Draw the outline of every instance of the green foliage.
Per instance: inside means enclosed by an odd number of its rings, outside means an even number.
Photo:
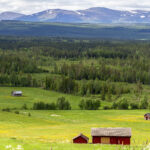
[[[84,110],[98,110],[100,106],[100,101],[98,100],[92,100],[88,99],[90,100],[81,100],[79,104],[80,109],[82,110],[86,109]]]
[[[27,110],[28,108],[26,104],[25,103],[22,107],[23,110]]]
[[[28,116],[31,117],[31,113],[28,113]]]
[[[124,98],[118,101],[118,109],[128,109],[129,105],[128,101]]]
[[[101,99],[104,100],[105,100],[105,92],[104,87],[103,87],[101,95]]]
[[[107,99],[108,101],[112,101],[112,97],[110,89],[108,90]]]
[[[69,101],[66,100],[65,97],[60,97],[59,99],[58,97],[57,103],[58,104],[56,104],[58,109],[61,110],[71,110],[71,106],[69,102]]]
[[[61,76],[59,80],[57,80],[55,79],[50,77],[46,77],[45,85],[45,89],[49,90],[48,89],[57,91],[65,93],[70,93],[68,94],[76,92],[75,91],[75,89],[77,85],[75,81],[70,78],[62,76],[62,78]]]
[[[106,105],[102,107],[104,108],[102,109],[106,110],[113,109],[109,106]]]
[[[10,108],[3,108],[2,111],[11,112]]]
[[[130,88],[129,90],[128,86],[122,86],[122,84],[121,83],[115,84],[114,83],[102,82],[98,80],[82,80],[79,82],[75,80],[73,80],[69,77],[59,76],[59,78],[52,77],[48,76],[50,77],[46,77],[45,84],[45,89],[49,90],[53,90],[65,93],[72,94],[79,94],[83,96],[85,95],[88,96],[92,94],[101,94],[101,99],[104,101],[107,93],[107,97],[108,101],[111,101],[112,99],[112,95],[116,94],[118,89],[116,88],[119,86],[121,86],[121,89],[120,94],[130,93]]]
[[[39,69],[38,68],[35,63],[34,63],[32,59],[28,59],[30,58],[25,56],[21,57],[20,55],[20,58],[17,54],[9,56],[10,55],[5,55],[5,54],[1,56],[0,57],[0,73],[6,74],[17,73],[21,73],[19,72],[26,73],[39,73],[44,72],[43,70]],[[12,77],[13,79],[13,74]]]
[[[26,75],[21,75],[14,73],[10,74],[12,75],[1,74],[0,77],[0,85],[4,85],[16,87],[21,87],[19,86],[24,87],[37,87],[39,83],[37,83],[37,80],[32,78],[32,77],[33,76],[29,75],[24,74]]]
[[[127,100],[124,98],[120,99],[119,101],[115,102],[113,102],[112,107],[114,109],[121,109],[119,110],[125,109],[125,110],[129,108],[129,104]]]
[[[56,104],[52,103],[48,103],[50,104],[46,103],[46,104],[43,102],[36,102],[38,103],[34,103],[33,108],[35,110],[56,110],[57,106],[56,108]]]
[[[138,103],[134,102],[131,102],[130,104],[130,108],[133,109],[139,109],[139,107]]]
[[[148,109],[150,109],[150,102],[148,105]]]
[[[142,109],[147,109],[148,107],[148,98],[146,96],[140,101],[139,108]]]
[[[112,109],[117,109],[118,107],[118,103],[117,102],[113,102],[112,107]]]
[[[18,111],[13,112],[16,114],[20,114],[20,112]]]
[[[112,109],[122,109],[122,102],[118,103],[118,99],[125,97],[130,104],[133,97],[132,101],[139,100],[143,96],[145,84],[150,84],[150,58],[150,53],[149,42],[143,42],[117,41],[93,40],[85,39],[54,38],[18,37],[0,37],[0,86],[15,87],[39,87],[47,90],[47,92],[53,91],[60,92],[60,96],[64,96],[68,99],[63,93],[71,95],[68,101],[75,101],[70,104],[75,104],[77,110],[79,101],[71,100],[72,95],[90,97],[95,96],[102,100],[102,103],[112,102]],[[38,101],[44,101],[44,104],[51,104],[48,100],[46,101],[37,98]],[[137,107],[131,104],[129,108],[134,109]],[[56,95],[52,102],[56,103],[57,97]],[[34,104],[27,103],[29,108]],[[142,108],[146,108],[146,106],[139,106]],[[132,94],[132,98],[128,95]],[[24,99],[26,99],[26,95],[24,95]],[[18,104],[21,109],[22,106]],[[130,83],[136,83],[134,84],[128,84]],[[135,95],[137,96],[135,100]]]

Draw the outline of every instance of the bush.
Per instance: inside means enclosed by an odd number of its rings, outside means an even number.
[[[22,107],[23,110],[27,110],[28,109],[26,104],[25,103]]]
[[[118,102],[118,109],[128,109],[129,105],[127,100],[124,98],[119,101]]]
[[[148,105],[148,109],[150,109],[150,102]]]
[[[112,107],[112,109],[117,109],[118,107],[118,103],[117,102],[113,102]]]
[[[56,105],[55,103],[48,103],[40,102],[34,103],[33,108],[33,110],[57,110],[55,109],[64,110],[71,110],[71,106],[69,102],[67,100],[66,101],[64,97],[60,97],[62,98],[58,98]]]
[[[69,101],[66,100],[65,97],[60,97],[59,99],[58,97],[57,103],[58,104],[56,104],[58,109],[61,110],[71,110],[71,106],[69,102]]]
[[[133,109],[139,109],[139,107],[137,103],[133,102],[131,103],[130,104],[130,108]]]
[[[45,104],[42,102],[36,102],[38,103],[34,103],[33,108],[35,110],[44,110],[45,108]]]
[[[6,109],[2,109],[2,111],[10,112],[11,111],[10,108],[4,108]]]
[[[100,101],[98,100],[81,100],[81,102],[79,104],[80,109],[83,110],[83,109],[88,110],[98,110],[100,106]]]
[[[49,104],[45,104],[45,109],[48,110],[56,110],[56,106],[57,107],[55,103],[51,103]]]
[[[28,113],[28,116],[31,117],[31,113]]]
[[[19,111],[15,111],[15,114],[19,114],[20,112]]]
[[[51,104],[46,103],[46,104],[43,102],[36,102],[38,103],[34,103],[33,108],[35,110],[56,110],[56,104],[54,103],[49,103]]]
[[[106,105],[104,106],[103,107],[104,110],[108,110],[112,108],[111,107]]]
[[[147,109],[148,107],[148,101],[147,97],[145,97],[140,101],[139,108],[142,109]]]
[[[85,109],[85,100],[81,100],[79,104],[79,108],[82,110]]]

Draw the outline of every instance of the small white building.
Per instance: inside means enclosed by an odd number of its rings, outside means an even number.
[[[14,96],[22,96],[23,92],[21,91],[12,91],[11,95]]]

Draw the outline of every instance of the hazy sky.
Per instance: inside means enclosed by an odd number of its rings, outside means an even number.
[[[29,14],[36,12],[37,12],[48,9],[54,9],[56,8],[73,10],[84,9],[92,7],[105,7],[109,8],[125,10],[140,9],[150,10],[150,0],[110,0],[0,0],[0,12],[9,11],[13,11],[22,13]]]

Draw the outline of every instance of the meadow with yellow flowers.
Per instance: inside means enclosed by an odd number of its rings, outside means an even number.
[[[81,110],[77,109],[77,103],[82,98],[78,96],[66,95],[59,93],[50,91],[46,91],[42,89],[30,88],[15,88],[15,90],[19,90],[19,89],[23,91],[24,96],[20,97],[12,97],[10,94],[13,88],[0,88],[0,105],[1,109],[8,107],[12,109],[9,111],[0,111],[0,150],[4,150],[6,149],[10,150],[14,149],[35,150],[77,150],[107,150],[128,149],[132,148],[139,149],[146,147],[150,141],[150,121],[144,120],[144,114],[150,111],[148,110]],[[91,135],[91,127],[128,127],[132,128],[131,146],[124,146],[100,145],[96,145],[90,144],[92,142]],[[54,101],[61,96],[66,96],[67,99],[71,99],[74,106],[72,110],[31,110],[33,102],[41,100],[48,102],[49,101]],[[83,133],[90,138],[89,144],[81,145],[75,144],[72,143],[72,138],[78,135],[79,133]],[[26,103],[29,109],[22,109],[21,106]]]

